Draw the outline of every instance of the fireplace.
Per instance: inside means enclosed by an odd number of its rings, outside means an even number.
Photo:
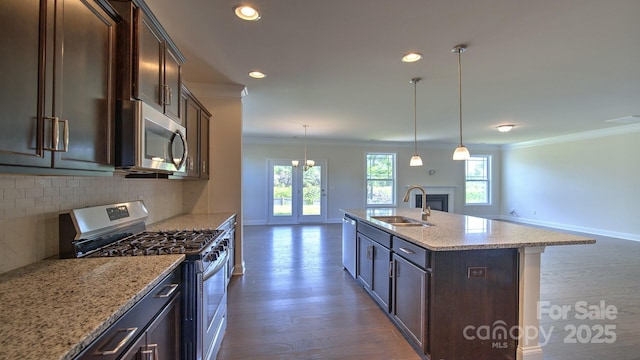
[[[438,210],[447,212],[449,211],[448,206],[448,202],[449,194],[427,194],[426,197],[427,206],[431,207],[432,210]],[[415,208],[422,208],[422,194],[415,194]]]

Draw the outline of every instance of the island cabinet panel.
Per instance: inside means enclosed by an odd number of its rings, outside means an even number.
[[[432,270],[430,294],[429,338],[428,351],[432,359],[515,359],[517,340],[509,335],[512,329],[518,325],[518,256],[517,249],[488,249],[486,250],[474,250],[431,252]],[[483,333],[480,327],[489,330],[490,334]]]
[[[357,267],[357,277],[364,287],[385,311],[389,313],[390,307],[390,250],[359,232],[357,235],[357,252],[358,256]]]
[[[413,346],[426,358],[434,360],[481,359],[515,359],[517,343],[518,305],[518,249],[463,249],[452,251],[435,251],[427,249],[406,238],[402,238],[362,221],[357,222],[357,278],[364,288],[385,311]]]
[[[7,0],[0,3],[0,30],[5,34],[1,50],[0,63],[4,69],[0,100],[0,117],[4,130],[0,136],[0,163],[6,165],[78,170],[113,171],[113,132],[115,99],[116,25],[119,17],[105,1],[98,0],[30,1]]]

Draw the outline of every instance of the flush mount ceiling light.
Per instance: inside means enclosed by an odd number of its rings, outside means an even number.
[[[304,129],[305,129],[304,134],[304,139],[305,143],[304,150],[303,171],[307,171],[308,170],[315,165],[315,161],[310,159],[307,159],[307,148],[306,141],[307,127],[310,125],[303,125]],[[292,166],[296,169],[299,165],[299,161],[297,160],[292,160]]]
[[[515,125],[509,124],[505,124],[497,126],[497,130],[500,132],[508,132],[512,130]]]
[[[414,153],[410,160],[410,166],[422,166],[423,164],[422,160],[420,156],[417,152],[417,113],[416,109],[417,105],[417,84],[422,78],[417,77],[410,80],[410,82],[414,84]]]
[[[406,54],[402,57],[402,62],[415,62],[421,59],[422,59],[423,55],[419,53],[415,52],[411,52]]]
[[[463,145],[462,140],[462,92],[461,57],[461,53],[465,51],[467,46],[463,44],[459,45],[455,45],[451,52],[458,54],[458,80],[459,88],[459,128],[460,142],[459,146],[455,150],[453,156],[453,160],[465,160],[469,158],[470,154],[467,148]]]
[[[249,21],[256,21],[260,19],[261,17],[258,11],[254,8],[248,5],[236,5],[233,9],[235,14],[241,19]]]
[[[266,74],[260,71],[254,70],[255,71],[251,71],[248,73],[250,77],[257,79],[262,79],[266,77]]]

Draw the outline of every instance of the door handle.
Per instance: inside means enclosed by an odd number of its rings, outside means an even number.
[[[408,249],[401,247],[400,246],[399,250],[404,253],[407,254],[415,254],[415,252],[409,249]]]
[[[69,143],[69,125],[68,120],[60,120],[59,117],[44,117],[44,119],[51,120],[52,124],[52,133],[50,147],[45,147],[45,150],[56,152],[67,152]],[[59,150],[60,136],[60,123],[63,123],[64,128],[63,135],[63,148]]]

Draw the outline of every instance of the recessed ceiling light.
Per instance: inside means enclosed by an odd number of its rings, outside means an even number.
[[[411,52],[406,54],[402,57],[402,61],[405,62],[414,62],[419,60],[423,58],[422,54],[415,52]]]
[[[515,125],[509,124],[503,124],[505,125],[501,125],[497,126],[498,131],[501,132],[508,132],[512,130]]]
[[[257,79],[261,79],[267,77],[265,76],[267,75],[260,71],[251,71],[248,73],[250,77]]]
[[[241,19],[249,21],[256,21],[260,19],[261,17],[258,11],[254,8],[248,5],[236,5],[233,9],[235,14]]]

